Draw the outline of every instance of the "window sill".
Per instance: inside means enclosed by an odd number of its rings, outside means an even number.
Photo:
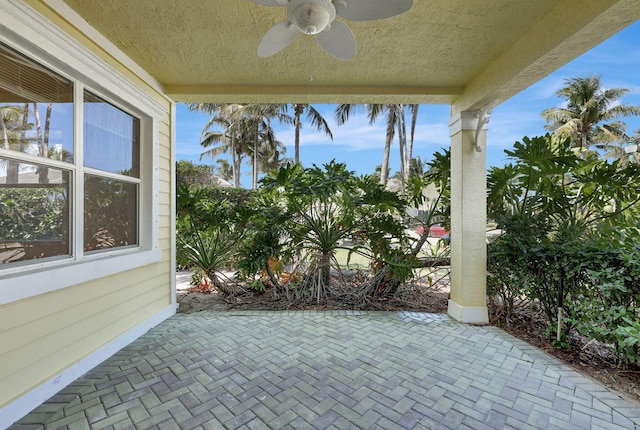
[[[0,305],[2,305],[58,290],[118,273],[152,264],[160,261],[162,254],[160,250],[144,250],[136,249],[127,251],[116,251],[109,253],[102,253],[86,256],[81,260],[59,260],[27,265],[10,269],[0,270]]]

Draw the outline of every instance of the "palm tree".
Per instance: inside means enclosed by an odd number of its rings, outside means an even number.
[[[560,107],[547,109],[541,113],[548,123],[546,128],[561,138],[570,138],[572,146],[585,150],[592,148],[601,149],[608,149],[614,144],[620,144],[627,140],[625,123],[617,120],[617,118],[640,115],[640,107],[619,103],[620,99],[630,90],[621,88],[603,89],[599,75],[593,75],[588,77],[569,79],[565,81],[567,86],[558,90],[557,95],[566,100],[566,107]]]
[[[52,110],[52,103],[47,103],[45,117],[44,133],[42,127],[38,103],[32,102],[36,128],[37,137],[36,138],[38,146],[38,155],[46,158],[49,154],[49,145],[50,125]],[[39,183],[48,183],[48,168],[43,166],[38,168]],[[26,118],[22,121],[25,122]]]
[[[22,107],[15,105],[0,105],[0,147],[20,151],[25,151],[25,146],[29,144],[28,140],[25,136],[25,132],[33,126],[28,123],[28,116],[29,110],[27,103]],[[9,160],[6,163],[7,174],[6,183],[18,183],[19,163],[15,161]]]
[[[406,127],[405,114],[404,109],[404,105],[395,105],[398,106],[397,124],[398,136],[400,154],[400,166],[401,184],[403,190],[408,175],[409,163],[407,157],[408,147],[407,149]]]
[[[273,158],[274,153],[267,155],[270,151],[279,154],[283,152],[282,143],[276,140],[274,131],[271,126],[270,120],[276,118],[282,123],[292,123],[291,117],[286,114],[287,104],[221,104],[200,103],[187,105],[190,111],[201,111],[214,115],[204,127],[201,141],[201,145],[210,148],[201,154],[201,158],[208,155],[213,158],[222,153],[231,152],[232,156],[232,169],[234,173],[234,186],[239,188],[239,179],[240,163],[244,155],[251,156],[253,174],[252,187],[257,189],[257,180],[260,169],[260,157]],[[210,130],[215,124],[222,125],[225,129],[221,131]],[[275,159],[281,159],[278,154]]]
[[[333,135],[325,119],[314,107],[309,104],[293,104],[295,133],[295,162],[299,164],[299,146],[300,142],[301,116],[306,110],[307,118],[312,125],[316,127],[318,131],[323,132],[333,141]]]
[[[286,149],[285,145],[279,140],[265,142],[269,144],[259,145],[258,160],[258,171],[261,173],[267,173],[284,165],[292,162],[292,160],[285,157]]]
[[[247,126],[252,130],[253,146],[251,153],[253,170],[252,185],[253,190],[257,188],[258,174],[260,170],[259,159],[261,152],[259,147],[264,146],[274,151],[278,148],[278,142],[275,137],[275,133],[271,126],[271,119],[278,119],[280,123],[293,123],[292,118],[286,113],[287,109],[287,104],[250,104],[243,107],[233,115],[237,118],[244,118],[247,122]],[[266,154],[263,150],[262,154]]]
[[[382,163],[379,167],[380,183],[386,185],[389,175],[389,171],[388,167],[391,143],[395,134],[395,128],[397,121],[393,114],[397,111],[391,109],[387,118],[387,130],[385,140],[385,145]],[[340,125],[345,124],[353,113],[355,112],[359,105],[353,104],[341,104],[337,106],[335,113],[336,122]],[[374,123],[378,115],[389,105],[375,104],[365,104],[364,107],[370,124]],[[376,173],[378,172],[378,168],[376,168]]]
[[[205,148],[209,148],[200,155],[200,159],[207,156],[213,159],[219,155],[227,152],[231,154],[232,161],[231,166],[234,188],[240,188],[240,168],[243,157],[248,153],[248,149],[244,143],[246,140],[242,136],[245,131],[245,125],[240,121],[236,121],[233,117],[236,112],[242,108],[242,105],[236,104],[221,104],[199,103],[187,104],[187,108],[191,111],[198,111],[208,113],[212,116],[203,128],[200,144]],[[221,131],[213,129],[217,125],[224,129]]]
[[[405,163],[410,166],[407,170],[405,179],[404,177],[405,182],[411,174],[412,169],[414,140],[419,108],[419,104],[408,104],[411,114],[411,118],[410,135],[409,143],[406,155],[406,159]]]
[[[405,113],[405,104],[365,104],[365,108],[370,125],[374,123],[380,115],[386,112],[386,120],[387,125],[385,137],[385,143],[382,163],[380,170],[380,183],[386,186],[389,175],[389,159],[391,146],[397,128],[399,138],[400,156],[400,172],[401,180],[403,187],[409,174],[410,161],[412,157],[413,145],[413,138],[415,130],[415,123],[417,119],[418,105],[410,105],[412,113],[411,138],[411,144],[407,148]],[[344,124],[355,110],[357,105],[345,104],[341,104],[336,109],[335,115],[337,123],[341,125]]]
[[[0,135],[1,147],[5,149],[10,149],[13,141],[19,140],[19,133],[17,139],[14,133],[20,129],[18,125],[23,116],[23,109],[18,106],[12,105],[4,105],[0,107]]]
[[[416,158],[413,158],[407,162],[405,174],[407,178],[414,176],[421,176],[425,174],[424,168],[426,163],[421,160],[421,156]],[[402,177],[400,170],[390,177],[399,181],[404,181],[406,184],[406,179]],[[380,166],[376,166],[376,174],[379,174]]]
[[[404,148],[402,138],[403,134],[404,114],[404,105],[392,104],[368,104],[366,108],[370,124],[373,124],[376,120],[383,112],[387,113],[386,121],[387,127],[385,137],[385,144],[381,169],[380,180],[382,185],[386,185],[388,176],[390,149],[395,134],[396,126],[398,128],[400,139],[401,163],[401,171],[404,177]]]
[[[620,164],[622,168],[626,166],[630,163],[640,163],[640,152],[638,149],[640,146],[640,129],[637,129],[632,136],[630,136],[628,143],[625,147],[621,147],[617,149],[619,152],[619,156],[614,157],[622,162]]]
[[[233,174],[231,165],[228,160],[224,159],[218,159],[215,164],[219,165],[215,168],[216,175],[227,181],[233,178]]]

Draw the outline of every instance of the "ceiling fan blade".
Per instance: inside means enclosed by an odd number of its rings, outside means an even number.
[[[288,0],[248,0],[255,3],[267,6],[286,6],[288,2]]]
[[[334,20],[330,25],[329,29],[315,35],[316,40],[320,47],[330,55],[341,60],[348,60],[355,56],[357,52],[357,46],[353,34],[347,25],[340,21]]]
[[[409,10],[413,5],[413,0],[338,0],[334,2],[337,15],[349,20],[358,21],[366,21],[382,19],[392,17],[403,13]]]
[[[258,47],[257,54],[260,57],[268,57],[277,53],[289,45],[301,33],[293,24],[288,21],[284,21],[277,24],[267,31],[267,32],[263,37]]]

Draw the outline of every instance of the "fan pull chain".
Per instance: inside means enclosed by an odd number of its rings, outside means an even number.
[[[308,82],[309,80],[309,83],[313,82],[313,64],[312,66],[311,61],[310,59],[307,63],[307,64],[309,67],[309,76],[307,79]]]

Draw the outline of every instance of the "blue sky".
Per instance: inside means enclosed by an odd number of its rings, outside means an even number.
[[[501,166],[507,161],[504,152],[524,136],[535,136],[544,134],[545,123],[540,114],[546,108],[559,106],[562,101],[555,96],[567,79],[595,74],[600,75],[604,88],[626,88],[630,90],[622,102],[640,106],[640,22],[637,22],[522,92],[494,108],[488,125],[487,148],[487,166]],[[300,154],[302,163],[306,166],[313,164],[321,165],[333,159],[346,163],[348,168],[358,173],[372,173],[382,159],[386,128],[383,116],[371,127],[361,110],[343,126],[337,126],[333,120],[335,105],[313,104],[327,119],[334,136],[333,142],[305,122],[302,127]],[[414,156],[426,161],[430,160],[433,153],[449,146],[449,105],[421,105],[414,146]],[[210,158],[198,159],[203,148],[199,144],[202,129],[208,119],[207,115],[188,112],[183,104],[177,104],[176,158],[202,164],[215,164]],[[274,123],[277,138],[287,146],[287,156],[293,158],[294,131],[292,126],[280,126]],[[399,169],[398,145],[396,139],[391,153],[390,166],[392,174]],[[640,118],[626,118],[628,135],[640,129]],[[251,167],[243,165],[241,182],[245,186],[250,186]]]

